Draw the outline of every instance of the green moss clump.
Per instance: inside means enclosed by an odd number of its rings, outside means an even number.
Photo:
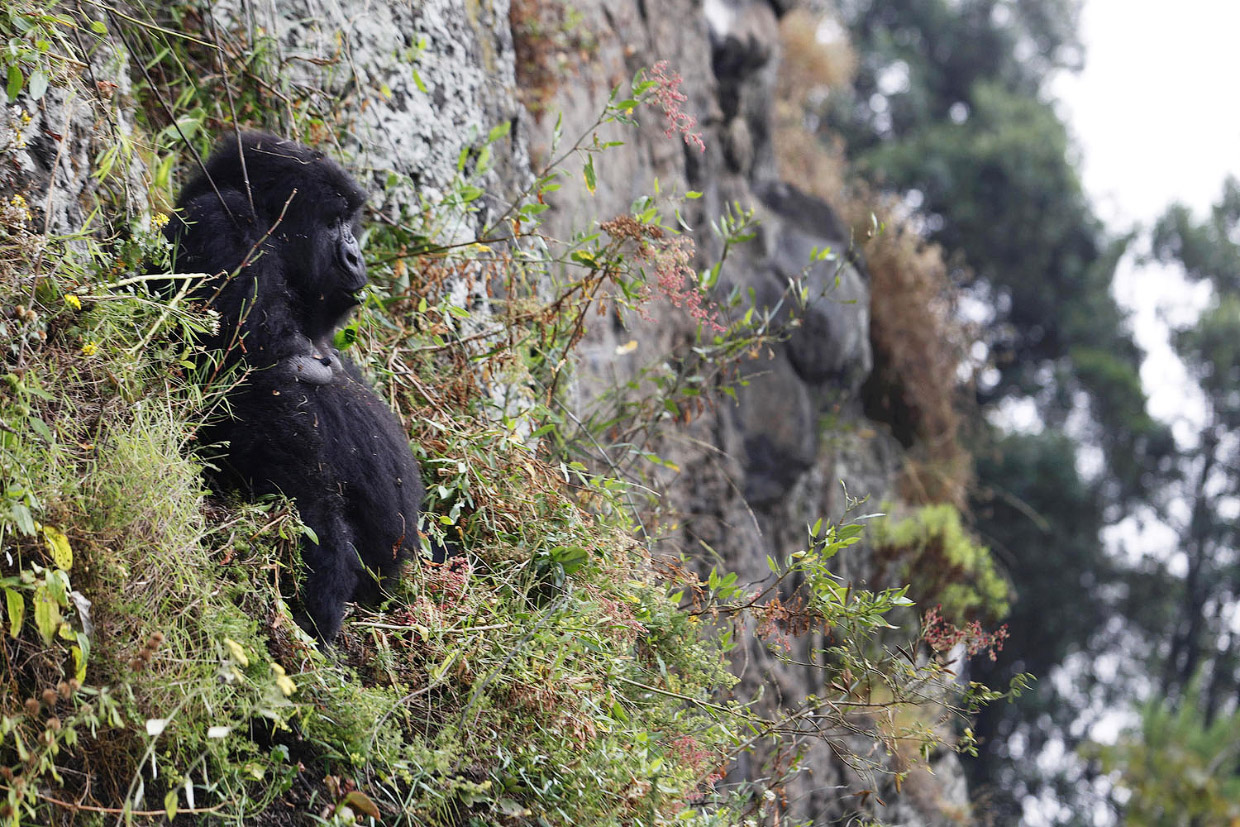
[[[989,548],[978,542],[965,528],[959,511],[949,503],[921,507],[906,519],[882,518],[871,523],[871,537],[877,562],[886,570],[894,569],[893,575],[898,581],[910,583],[909,595],[919,606],[941,605],[944,618],[957,623],[973,620],[995,621],[1005,617],[1009,609],[1010,587],[997,569]]]

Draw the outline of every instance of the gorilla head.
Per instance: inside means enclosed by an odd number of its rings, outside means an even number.
[[[228,391],[229,414],[206,425],[202,440],[220,453],[215,481],[255,495],[280,492],[295,499],[303,522],[314,534],[302,544],[302,557],[308,569],[301,592],[305,625],[325,642],[338,635],[346,600],[377,600],[384,580],[396,574],[403,558],[419,552],[418,518],[424,488],[402,424],[365,382],[355,365],[330,346],[334,330],[347,319],[367,278],[357,234],[366,193],[340,166],[316,150],[260,132],[223,140],[178,199],[178,218],[167,227],[178,270],[210,274],[193,295],[220,314],[220,330],[202,338],[203,348],[244,371],[247,379]]]
[[[290,355],[289,324],[319,347],[326,347],[325,338],[347,318],[366,282],[366,271],[357,237],[366,193],[339,165],[319,151],[265,133],[251,132],[221,142],[200,173],[183,189],[178,200],[178,220],[170,223],[168,234],[180,244],[177,264],[181,269],[198,268],[213,274],[227,273],[223,293],[252,293],[233,321],[244,326],[247,338],[262,339],[255,326],[245,324],[250,314],[260,313],[263,326],[277,325],[273,343],[251,341],[241,345],[249,355],[249,363],[261,365]],[[255,351],[253,345],[276,344],[265,359]],[[271,318],[270,313],[291,312],[292,319]],[[279,288],[288,291],[284,296],[268,296],[268,291]],[[226,329],[220,335],[232,337],[236,329]],[[249,272],[236,272],[244,262]]]

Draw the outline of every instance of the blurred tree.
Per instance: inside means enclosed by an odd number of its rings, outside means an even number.
[[[1240,824],[1240,713],[1210,719],[1202,710],[1203,697],[1198,685],[1189,688],[1187,703],[1175,705],[1160,696],[1142,708],[1140,725],[1122,736],[1116,745],[1096,749],[1103,771],[1118,773],[1117,786],[1124,791],[1124,802],[1119,808],[1124,824],[1136,827],[1199,827]]]
[[[1124,502],[1147,493],[1172,446],[1168,430],[1147,416],[1138,373],[1141,357],[1110,289],[1116,267],[1130,239],[1108,237],[1082,191],[1067,130],[1042,90],[1051,71],[1079,66],[1082,53],[1075,34],[1078,3],[1073,0],[903,0],[880,3],[855,1],[842,6],[858,61],[853,89],[828,97],[822,113],[824,129],[845,137],[850,157],[869,178],[900,194],[924,215],[926,235],[948,250],[955,282],[984,309],[982,338],[993,370],[981,373],[978,388],[983,406],[1011,396],[1033,399],[1049,423],[1061,425],[1072,411],[1086,405],[1093,424],[1091,437],[1110,460],[1104,490],[1111,502]]]
[[[1240,508],[1240,243],[1240,183],[1230,178],[1224,185],[1222,197],[1205,221],[1197,224],[1184,206],[1174,206],[1157,222],[1153,234],[1154,257],[1165,263],[1179,265],[1190,280],[1208,282],[1213,290],[1208,306],[1193,323],[1173,332],[1172,344],[1198,389],[1201,409],[1195,442],[1183,448],[1180,463],[1182,484],[1165,491],[1164,518],[1180,532],[1182,561],[1183,577],[1166,574],[1177,602],[1162,669],[1162,691],[1176,698],[1199,673],[1209,676],[1203,690],[1203,712],[1208,724],[1226,701],[1233,704],[1239,681],[1235,624],[1240,577],[1235,519]]]
[[[1081,67],[1084,56],[1077,36],[1078,0],[841,0],[838,13],[856,56],[856,76],[849,89],[832,89],[815,112],[825,140],[841,135],[854,166],[921,216],[924,235],[943,246],[966,312],[980,327],[976,391],[984,418],[1015,399],[1034,403],[1046,430],[1036,435],[1007,436],[984,422],[974,428],[978,487],[973,505],[979,533],[1005,564],[1015,590],[1009,642],[998,662],[977,661],[978,678],[997,686],[1013,673],[1031,671],[1045,680],[1016,704],[995,706],[976,722],[982,753],[968,771],[1002,824],[1020,820],[1020,798],[1045,782],[1032,759],[1049,740],[1073,743],[1071,725],[1091,701],[1093,675],[1068,698],[1047,678],[1075,652],[1091,656],[1111,643],[1106,622],[1129,605],[1120,601],[1153,581],[1122,580],[1103,548],[1101,529],[1157,496],[1174,469],[1175,446],[1169,428],[1148,416],[1139,370],[1143,356],[1111,291],[1115,271],[1133,236],[1109,236],[1082,190],[1073,145],[1046,89],[1053,73]],[[1087,480],[1080,474],[1082,445],[1102,453]]]
[[[995,661],[978,657],[972,668],[974,678],[993,686],[1004,686],[1016,675],[1026,671],[1044,677],[1099,632],[1114,611],[1097,595],[1100,584],[1111,579],[1111,567],[1100,543],[1101,515],[1097,494],[1077,473],[1076,444],[1063,433],[1049,430],[1035,435],[993,435],[992,448],[977,452],[976,467],[979,494],[974,503],[977,532],[1003,564],[1017,591],[1008,620],[1011,637]],[[1002,823],[1018,823],[1021,798],[1040,784],[1033,762],[1020,759],[1035,755],[1053,737],[1064,738],[1070,723],[1080,714],[1084,696],[1063,697],[1049,681],[1043,681],[1016,706],[998,704],[983,710],[973,726],[980,743],[978,759],[967,763],[972,789],[986,799],[988,812]]]

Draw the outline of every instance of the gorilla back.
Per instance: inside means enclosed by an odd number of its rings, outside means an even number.
[[[333,332],[350,316],[366,277],[356,233],[365,193],[341,168],[316,150],[258,132],[221,141],[200,174],[181,191],[177,220],[169,223],[168,234],[176,246],[176,269],[212,273],[194,294],[220,314],[220,332],[204,338],[203,346],[246,371],[245,380],[228,393],[229,415],[207,424],[203,442],[223,448],[217,479],[253,494],[282,493],[295,499],[302,519],[315,536],[301,544],[307,570],[301,594],[309,630],[328,643],[339,633],[346,601],[379,599],[383,579],[397,574],[402,558],[419,552],[418,517],[423,494],[419,468],[399,419],[365,383],[357,367],[331,347]]]

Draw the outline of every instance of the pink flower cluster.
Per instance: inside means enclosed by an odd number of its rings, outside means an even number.
[[[665,136],[670,137],[677,133],[681,134],[686,144],[696,146],[701,152],[706,151],[700,132],[694,131],[697,124],[696,118],[684,112],[682,108],[688,97],[678,89],[683,80],[679,73],[669,71],[668,61],[664,60],[657,62],[650,71],[649,78],[655,83],[654,92],[655,102],[663,109],[666,120]]]
[[[686,765],[699,775],[708,765],[708,761],[713,757],[704,750],[700,746],[692,736],[684,735],[673,739],[670,745],[672,754],[677,761]],[[704,786],[713,784],[722,778],[724,773],[717,769],[705,776],[703,780]]]
[[[717,333],[725,332],[725,328],[719,321],[715,308],[706,306],[703,301],[703,292],[698,288],[696,272],[691,265],[695,250],[692,240],[682,236],[651,245],[644,251],[655,272],[657,288],[674,307],[685,309],[691,317]]]
[[[946,653],[959,644],[963,643],[969,655],[974,656],[985,651],[991,661],[995,661],[1009,635],[1006,624],[992,633],[985,632],[979,621],[972,621],[964,628],[957,627],[941,615],[941,607],[937,607],[927,612],[923,621],[923,639],[932,650],[942,653]]]
[[[636,242],[638,259],[655,274],[654,285],[675,307],[685,309],[691,316],[716,333],[726,332],[726,328],[720,323],[718,308],[712,303],[707,303],[691,263],[696,250],[691,239],[682,236],[668,239],[663,229],[653,224],[645,224],[632,216],[619,216],[599,225],[601,229],[617,241],[627,239]],[[640,302],[650,299],[651,290],[648,282],[639,291]]]
[[[465,595],[472,568],[468,560],[463,554],[449,559],[445,563],[428,565],[427,590],[430,594],[439,598],[446,605],[462,602]]]

